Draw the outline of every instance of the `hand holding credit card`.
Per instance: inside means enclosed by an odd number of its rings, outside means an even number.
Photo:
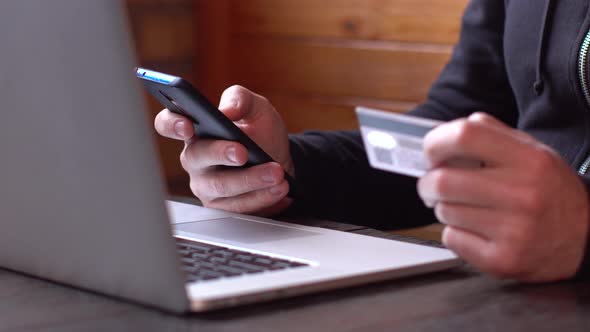
[[[427,133],[444,122],[434,120],[376,110],[363,107],[357,107],[356,111],[360,126],[361,133],[370,165],[374,168],[386,171],[417,177],[423,176],[431,166],[426,159],[423,152],[423,140]],[[447,163],[453,166],[462,167],[481,167],[483,163],[473,160],[454,160]]]
[[[370,109],[362,107],[357,107],[356,112],[360,124],[360,128],[370,165],[374,168],[416,177],[422,177],[430,167],[423,153],[423,137],[431,130],[443,122]]]

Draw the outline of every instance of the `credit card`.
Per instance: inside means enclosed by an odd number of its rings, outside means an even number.
[[[430,167],[423,153],[423,138],[431,130],[444,122],[439,121],[377,110],[364,107],[357,107],[356,112],[360,125],[360,129],[370,165],[374,168],[386,171],[417,177],[423,176]]]

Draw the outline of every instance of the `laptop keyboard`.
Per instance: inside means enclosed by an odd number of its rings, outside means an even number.
[[[186,275],[188,282],[195,282],[223,278],[234,277],[247,274],[261,273],[267,271],[273,271],[310,266],[307,264],[301,263],[232,249],[200,242],[180,238],[176,238],[177,245],[182,264],[182,268]]]

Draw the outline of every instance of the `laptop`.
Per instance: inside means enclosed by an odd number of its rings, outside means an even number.
[[[2,0],[0,4],[0,103],[2,119],[0,123],[0,244],[0,267],[174,312],[203,311],[446,269],[462,263],[448,250],[287,223],[167,201],[153,142],[152,119],[148,118],[133,70],[136,66],[124,10],[120,1],[36,0]]]

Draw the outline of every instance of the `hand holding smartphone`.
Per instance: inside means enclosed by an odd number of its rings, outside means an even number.
[[[166,74],[142,68],[136,68],[136,76],[141,80],[148,91],[165,107],[172,112],[184,116],[193,122],[196,137],[203,139],[213,139],[240,142],[248,151],[248,162],[243,167],[248,167],[273,161],[273,159],[207,99],[187,81],[179,77]],[[290,187],[289,196],[294,197],[295,180],[285,171],[285,178],[288,182]]]

